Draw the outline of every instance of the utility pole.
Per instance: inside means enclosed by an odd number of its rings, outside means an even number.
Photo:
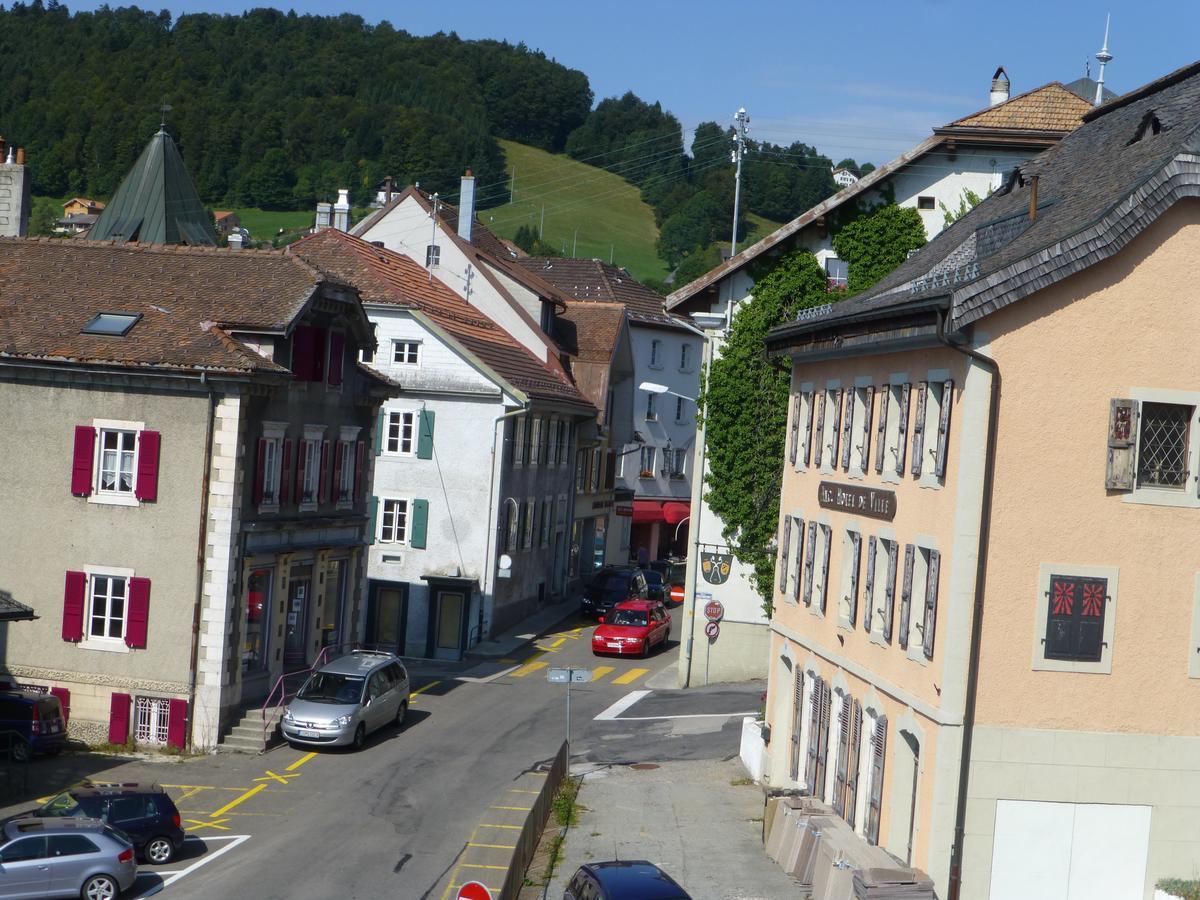
[[[572,258],[577,258],[577,244],[578,226],[574,230],[573,244],[572,251]]]
[[[543,203],[541,210],[541,217],[539,227],[539,235],[538,233],[539,240],[543,239],[544,235],[544,218],[545,208]]]
[[[430,215],[431,221],[431,236],[430,249],[427,250],[427,266],[429,270],[429,282],[431,285],[433,280],[432,271],[434,260],[434,251],[432,248],[436,248],[437,234],[437,222],[440,205],[440,200],[439,195],[436,191],[432,196],[432,206]]]
[[[515,195],[515,177],[516,171],[514,167],[511,173],[510,180],[510,204],[512,203]]]
[[[743,159],[746,137],[749,131],[748,124],[750,119],[745,108],[741,106],[734,117],[734,139],[736,146],[732,154],[731,162],[736,163],[735,182],[735,195],[731,249],[731,257],[737,253],[739,208],[740,202],[740,185]]]

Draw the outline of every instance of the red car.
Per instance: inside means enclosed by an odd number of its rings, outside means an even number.
[[[592,639],[592,649],[594,654],[638,655],[644,657],[648,655],[652,646],[659,643],[665,644],[668,638],[671,619],[659,601],[635,600],[620,603],[605,617],[603,623],[595,628]]]

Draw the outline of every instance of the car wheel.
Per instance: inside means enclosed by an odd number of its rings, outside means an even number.
[[[18,739],[12,744],[11,753],[13,761],[24,763],[30,760],[32,754],[29,744],[23,740]]]
[[[648,657],[650,648],[650,642],[648,638],[642,641],[640,655],[639,653],[640,658],[644,659]]]
[[[84,884],[81,891],[81,900],[115,900],[120,892],[119,885],[111,875],[101,874],[90,877]]]
[[[365,725],[360,723],[357,728],[354,734],[352,744],[352,749],[357,752],[361,750],[365,744],[366,732]]]
[[[174,846],[170,839],[160,836],[149,840],[144,849],[144,856],[151,864],[160,865],[169,863],[175,854]]]
[[[396,727],[402,727],[406,718],[408,707],[408,701],[405,700],[400,703],[395,721]]]

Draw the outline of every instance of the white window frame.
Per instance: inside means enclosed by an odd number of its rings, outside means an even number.
[[[425,268],[436,268],[440,267],[440,245],[436,243],[426,245],[426,255]]]
[[[841,388],[841,381],[828,381],[821,391],[821,402],[825,404],[821,435],[816,436],[821,443],[821,463],[819,471],[826,474],[833,474],[838,467],[840,460],[834,452],[834,430],[838,400],[838,392]]]
[[[419,367],[421,363],[422,347],[422,341],[414,339],[395,339],[391,341],[392,346],[391,365],[405,367]],[[409,360],[410,356],[415,358]]]
[[[321,444],[324,436],[323,426],[305,426],[303,439],[301,440],[299,452],[304,465],[304,477],[296,500],[301,511],[308,511],[316,508],[319,500],[319,487]]]
[[[261,438],[267,442],[267,452],[264,457],[263,480],[263,500],[259,507],[261,512],[278,511],[280,507],[283,444],[288,424],[284,422],[263,422]],[[254,463],[257,465],[257,456]],[[257,470],[254,475],[257,479]]]
[[[845,522],[842,530],[840,575],[837,599],[837,621],[839,629],[854,630],[850,620],[850,609],[852,600],[858,600],[849,596],[853,567],[856,563],[859,571],[855,589],[856,593],[860,592],[863,584],[863,557],[868,549],[867,538],[863,535],[861,525],[856,521],[850,520]],[[853,553],[853,534],[859,537],[859,559],[855,561]]]
[[[645,421],[658,421],[657,407],[657,394],[650,392],[646,392],[647,401],[646,399]]]
[[[124,641],[128,623],[130,591],[131,581],[135,575],[135,570],[130,568],[84,565],[83,570],[87,579],[83,613],[83,637],[77,646],[85,649],[127,653],[130,649]],[[115,636],[93,636],[91,630],[96,578],[123,579],[125,583],[124,605],[119,634]]]
[[[809,464],[805,464],[805,452],[806,446],[811,451],[812,432],[814,427],[814,411],[813,407],[814,399],[817,395],[814,391],[814,385],[811,381],[799,384],[799,395],[800,399],[798,411],[799,420],[797,434],[796,458],[793,471],[800,472],[807,471]]]
[[[938,550],[936,538],[925,535],[918,535],[913,539],[914,551],[914,560],[909,607],[909,622],[908,645],[906,651],[908,658],[923,665],[928,665],[931,661],[924,656],[924,646],[925,614],[930,563],[930,551]],[[903,578],[903,565],[897,577]],[[940,596],[936,601],[940,603]]]
[[[168,738],[170,707],[170,700],[166,698],[151,697],[139,695],[135,698],[134,709],[134,739],[140,745],[164,746]]]
[[[904,395],[902,388],[911,381],[906,373],[892,373],[887,386],[889,392],[887,410],[887,419],[885,427],[885,448],[883,470],[880,477],[886,483],[898,484],[903,478],[896,471],[896,463],[900,450],[900,425]],[[913,423],[910,415],[905,440],[907,441],[913,430]],[[910,390],[909,406],[911,411],[912,398]],[[906,465],[910,461],[906,458]]]
[[[385,420],[385,433],[383,442],[382,455],[393,456],[414,456],[416,452],[418,421],[419,410],[414,409],[392,409],[387,411],[387,416]],[[393,428],[395,428],[395,449],[392,449],[393,437]],[[407,440],[408,449],[404,449]]]
[[[1200,508],[1200,430],[1200,392],[1144,388],[1134,388],[1126,395],[1139,403],[1134,460],[1134,488],[1123,497],[1124,502],[1184,508]],[[1183,489],[1176,489],[1148,486],[1139,486],[1137,478],[1137,461],[1140,457],[1142,437],[1142,422],[1141,405],[1146,402],[1192,406],[1193,410],[1188,436],[1188,477]]]
[[[952,402],[953,398],[944,398],[945,382],[951,378],[951,372],[947,369],[928,370],[925,408],[923,454],[919,484],[923,488],[937,489],[944,487],[944,477],[937,476],[937,459],[941,413],[943,403]],[[947,442],[947,453],[950,452],[948,435]],[[907,464],[911,472],[911,459]]]
[[[93,419],[91,424],[96,430],[95,446],[93,451],[92,484],[93,489],[88,498],[88,502],[98,504],[136,507],[141,505],[141,501],[136,497],[138,464],[140,453],[140,433],[145,430],[145,423],[120,420]],[[134,448],[132,462],[132,488],[128,491],[111,491],[102,489],[103,436],[107,432],[133,432]]]
[[[1044,563],[1039,566],[1038,588],[1034,599],[1034,628],[1032,662],[1032,670],[1087,674],[1111,674],[1114,648],[1116,619],[1118,614],[1118,567],[1060,563]],[[1106,579],[1109,600],[1104,612],[1104,623],[1102,653],[1100,661],[1057,660],[1045,658],[1044,641],[1049,611],[1048,593],[1052,574]],[[1200,579],[1196,587],[1200,593]]]
[[[379,497],[379,521],[376,539],[379,543],[392,545],[407,546],[409,541],[409,535],[413,503],[411,498],[394,496]],[[398,506],[391,512],[392,522],[388,526],[389,504],[402,504],[402,509]],[[404,523],[399,524],[398,520],[402,514]],[[385,536],[390,528],[391,538]]]
[[[354,491],[356,462],[355,441],[342,439],[338,441],[337,452],[341,455],[340,476],[340,483],[336,485],[337,493],[334,499],[337,507],[344,508],[352,506],[354,499]]]
[[[662,341],[659,339],[652,339],[650,343],[650,355],[648,367],[652,369],[659,370],[663,368],[662,359]]]

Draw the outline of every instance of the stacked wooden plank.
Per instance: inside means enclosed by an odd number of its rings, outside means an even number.
[[[922,870],[906,867],[882,867],[878,868],[866,868],[853,872],[853,900],[935,900],[936,896],[932,879]]]

